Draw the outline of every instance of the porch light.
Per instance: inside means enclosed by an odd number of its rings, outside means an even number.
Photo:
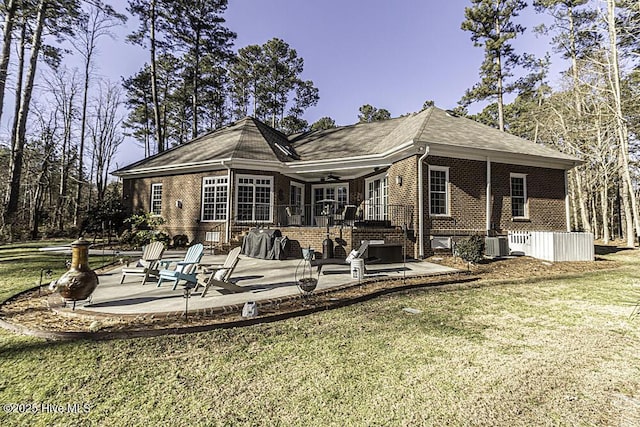
[[[403,179],[402,176],[396,176],[396,183],[398,186],[402,186]]]

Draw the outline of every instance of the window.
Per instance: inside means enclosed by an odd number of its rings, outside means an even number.
[[[510,175],[511,187],[511,198],[512,218],[527,218],[528,216],[527,196],[526,185],[526,175],[514,173]]]
[[[367,197],[366,210],[366,220],[384,220],[388,219],[388,177],[386,173],[366,180],[365,185]]]
[[[228,178],[226,177],[208,177],[203,179],[202,202],[202,221],[223,221],[227,219]]]
[[[263,222],[272,222],[272,211],[273,177],[267,176],[258,176],[238,175],[236,188],[237,200],[236,210],[239,221]]]
[[[429,166],[429,190],[430,212],[431,216],[449,216],[449,167]]]
[[[345,184],[334,184],[330,185],[324,185],[314,186],[313,188],[314,216],[334,214],[338,214],[342,212],[344,208],[348,203],[348,186]],[[322,203],[318,203],[321,201],[326,201]]]
[[[290,205],[293,214],[302,214],[303,207],[304,203],[304,185],[295,182],[291,182],[290,187]]]
[[[162,211],[162,186],[161,182],[156,184],[152,184],[151,189],[151,201],[150,205],[152,209],[150,210],[153,215],[161,215]]]

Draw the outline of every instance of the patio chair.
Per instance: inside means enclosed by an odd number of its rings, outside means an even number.
[[[160,287],[163,281],[175,282],[172,289],[175,290],[179,282],[183,280],[189,283],[197,283],[196,273],[200,261],[203,255],[204,249],[203,244],[199,243],[189,247],[183,261],[177,262],[174,270],[168,269],[172,261],[160,261],[160,263],[166,265],[167,269],[160,270],[158,274],[159,276],[157,287]]]
[[[197,282],[194,291],[197,291],[199,286],[204,286],[204,289],[201,295],[201,298],[205,296],[210,286],[217,286],[232,292],[246,292],[248,289],[239,286],[230,282],[230,279],[237,264],[238,264],[241,247],[237,247],[230,251],[223,265],[219,266],[210,266],[205,268],[204,272],[209,275],[204,284]]]
[[[287,225],[291,225],[300,226],[302,225],[302,215],[300,214],[294,214],[291,207],[287,206],[285,210],[287,217]]]
[[[346,205],[341,213],[339,221],[342,226],[354,226],[356,215],[357,207],[354,205]]]
[[[142,282],[143,286],[148,279],[150,275],[157,276],[158,274],[158,263],[162,256],[165,249],[163,242],[156,241],[150,243],[143,248],[142,256],[141,259],[136,262],[135,266],[129,267],[128,266],[123,268],[120,284],[124,282],[126,276],[142,276]]]

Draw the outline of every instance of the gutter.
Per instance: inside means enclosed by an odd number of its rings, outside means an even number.
[[[227,169],[227,177],[228,181],[227,192],[227,216],[225,228],[225,239],[226,243],[230,243],[231,233],[231,208],[232,186],[232,172],[231,167],[225,164],[225,160],[221,160],[221,165]]]
[[[419,259],[425,259],[424,248],[424,212],[423,169],[423,163],[429,154],[429,146],[425,145],[418,148],[419,151],[424,151],[423,155],[419,158],[418,165],[418,212],[419,244]]]
[[[486,235],[488,238],[491,230],[491,218],[492,214],[491,209],[491,193],[492,195],[491,186],[492,185],[491,178],[491,158],[487,156],[486,161]]]

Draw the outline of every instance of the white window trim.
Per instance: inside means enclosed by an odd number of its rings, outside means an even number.
[[[429,165],[428,170],[428,190],[429,212],[429,217],[451,217],[451,203],[450,180],[449,167],[441,166],[437,166]],[[446,187],[445,191],[446,203],[446,212],[443,214],[436,214],[432,213],[431,198],[431,171],[444,171],[446,174]]]
[[[311,189],[312,209],[311,207],[312,221],[315,217],[315,209],[314,207],[317,202],[315,199],[315,188],[330,188],[332,187],[336,189],[334,194],[336,198],[333,200],[337,201],[338,187],[346,187],[346,194],[347,204],[349,204],[350,190],[348,182],[329,183],[325,183],[327,182],[319,184],[312,184]]]
[[[525,219],[525,220],[529,219],[529,205],[528,201],[527,180],[527,174],[517,173],[510,173],[510,199],[512,205],[513,195],[512,182],[512,178],[523,178],[524,200],[524,216],[513,216],[513,209],[511,212],[513,219]]]
[[[239,188],[241,184],[239,183],[240,179],[261,179],[270,181],[270,189],[269,212],[269,218],[266,220],[255,220],[255,210],[253,211],[253,215],[254,219],[248,220],[238,220],[238,222],[243,223],[273,223],[274,207],[274,177],[270,175],[257,175],[241,174],[237,174],[235,178],[235,191],[234,210],[236,213],[236,219],[237,217],[239,198]],[[254,209],[255,207],[255,198],[254,200]]]
[[[388,171],[365,179],[365,184],[364,189],[365,195],[365,199],[368,204],[369,200],[369,193],[368,195],[369,188],[369,184],[374,181],[379,180],[382,182],[387,177],[387,190],[386,207],[382,202],[383,208],[381,216],[383,220],[387,220],[389,215],[388,212],[389,186],[389,182],[388,180],[389,176]],[[376,220],[381,218],[375,218],[371,213],[370,208],[365,209],[365,220]],[[383,195],[380,195],[381,200]]]
[[[305,200],[305,185],[301,183],[293,181],[290,181],[290,186],[299,188],[301,191],[301,204],[300,208],[304,210]],[[289,197],[289,203],[291,203],[291,197]]]
[[[152,216],[161,216],[162,214],[163,184],[161,183],[153,183],[151,184],[150,205],[150,212]],[[160,188],[160,213],[156,213],[153,211],[153,207],[155,190],[156,188]]]
[[[201,202],[201,215],[200,213],[201,222],[214,223],[218,223],[227,221],[229,214],[227,210],[227,212],[224,219],[215,220],[215,219],[208,220],[204,219],[204,211],[205,187],[218,187],[227,186],[227,199],[224,203],[228,210],[229,186],[229,181],[227,175],[223,176],[215,176],[203,177],[202,181]],[[214,179],[216,183],[205,185],[205,180]],[[223,179],[227,180],[227,184],[219,184],[218,180]]]

